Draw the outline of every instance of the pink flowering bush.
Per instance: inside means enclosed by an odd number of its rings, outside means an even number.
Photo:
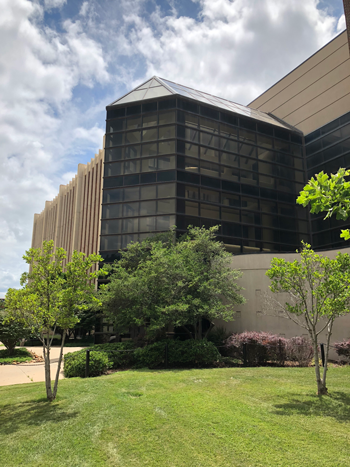
[[[294,337],[286,340],[286,345],[287,359],[291,361],[295,361],[302,367],[307,367],[311,363],[314,354],[312,345],[311,340],[305,337]]]
[[[350,359],[350,338],[349,340],[335,343],[334,346],[339,357],[345,357],[346,359]]]

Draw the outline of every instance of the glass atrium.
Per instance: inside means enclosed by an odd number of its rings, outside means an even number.
[[[101,254],[107,262],[116,258],[118,250],[126,247],[129,242],[141,240],[153,233],[167,230],[175,224],[179,233],[184,232],[188,225],[205,226],[220,225],[219,237],[233,253],[277,252],[294,251],[299,247],[301,240],[309,241],[309,226],[307,210],[295,204],[296,196],[306,183],[303,152],[303,134],[272,116],[214,96],[154,77],[107,107],[101,236]]]

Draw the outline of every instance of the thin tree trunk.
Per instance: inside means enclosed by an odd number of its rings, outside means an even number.
[[[47,399],[52,402],[53,398],[51,383],[51,379],[50,362],[50,349],[49,336],[47,339],[47,346],[45,346],[45,336],[44,339],[44,351],[45,371],[45,380]]]
[[[53,393],[53,399],[55,399],[57,394],[57,390],[59,377],[62,359],[63,354],[63,350],[66,334],[66,330],[64,330],[63,333],[61,341],[61,346],[57,369],[55,381]]]
[[[330,340],[332,333],[333,321],[331,321],[328,325],[327,339],[326,342],[325,361],[323,372],[322,383],[327,393],[326,382],[326,376],[328,368],[328,360],[330,344]]]
[[[317,394],[320,395],[325,395],[327,394],[327,390],[324,386],[321,380],[319,362],[319,356],[318,347],[317,336],[314,332],[312,336],[311,334],[314,350],[315,371],[316,376],[317,388]]]

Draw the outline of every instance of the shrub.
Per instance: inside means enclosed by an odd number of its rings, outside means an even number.
[[[338,356],[348,358],[346,359],[350,359],[350,340],[345,341],[334,343],[334,346],[338,355]]]
[[[287,356],[288,360],[298,362],[299,366],[303,367],[307,367],[311,362],[313,358],[313,350],[311,342],[308,338],[302,337],[294,337],[287,340]]]
[[[231,357],[238,358],[244,361],[245,356],[247,366],[253,366],[266,364],[268,361],[282,365],[283,365],[286,359],[286,339],[280,337],[280,336],[262,332],[245,332],[240,334],[233,334],[227,339],[225,344]],[[246,351],[246,355],[244,355],[244,344]]]
[[[69,353],[64,356],[64,375],[67,377],[85,377],[86,354],[85,350],[80,350],[80,351]],[[90,352],[89,371],[89,376],[98,376],[106,372],[109,367],[108,355],[104,352]]]
[[[134,352],[131,352],[131,350],[135,349],[135,345],[133,341],[127,341],[125,342],[115,343],[97,344],[90,347],[91,350],[100,350],[105,351],[108,357],[110,368],[116,369],[119,368],[125,368],[133,366],[135,361],[134,356]]]
[[[214,329],[210,331],[208,335],[207,340],[213,343],[218,349],[221,355],[225,355],[226,357],[227,348],[226,350],[225,342],[230,335],[226,330],[224,327],[214,327]]]
[[[13,355],[18,341],[29,336],[29,330],[25,328],[22,324],[13,320],[7,321],[5,312],[2,310],[0,310],[0,340],[6,348],[9,356]]]
[[[205,339],[201,340],[195,340],[191,339],[186,341],[174,340],[168,340],[168,367],[196,367],[211,366],[221,358],[217,349],[213,343]],[[142,367],[154,368],[164,366],[165,362],[165,355],[166,341],[161,341],[136,350],[134,354],[136,365]]]

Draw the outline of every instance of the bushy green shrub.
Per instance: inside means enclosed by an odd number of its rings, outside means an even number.
[[[191,339],[186,341],[174,340],[168,340],[168,367],[197,367],[210,366],[219,361],[221,357],[217,349],[213,343],[205,339],[201,340],[195,340]],[[152,368],[160,367],[165,365],[165,357],[166,341],[160,341],[142,348],[136,349],[134,353],[135,362],[136,366]]]
[[[221,355],[226,356],[227,356],[227,349],[225,345],[225,342],[231,334],[226,331],[226,328],[222,327],[214,327],[209,333],[207,337],[207,340],[213,343],[218,349]]]
[[[134,362],[134,352],[131,350],[135,349],[135,345],[133,341],[126,341],[126,342],[98,344],[89,347],[92,350],[100,350],[106,352],[110,364],[110,368],[116,369],[119,368],[125,368],[133,366]]]
[[[68,353],[64,356],[64,373],[65,377],[85,377],[86,354],[86,350],[81,350],[76,352]],[[94,352],[90,352],[89,369],[89,376],[98,376],[106,372],[110,366],[107,353],[103,352]]]

